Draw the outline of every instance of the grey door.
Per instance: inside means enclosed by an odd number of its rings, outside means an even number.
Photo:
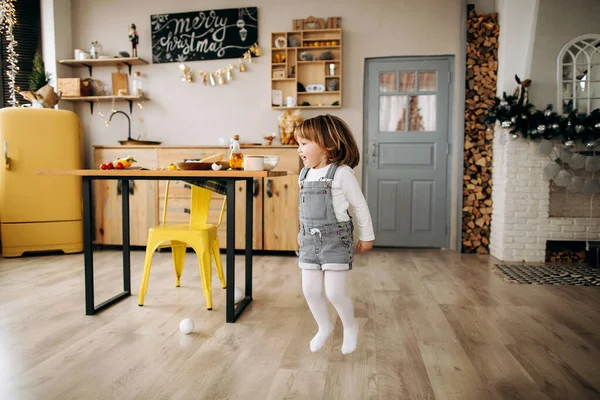
[[[365,169],[366,197],[372,214],[377,246],[406,247],[447,247],[447,174],[450,72],[450,60],[437,58],[414,60],[367,60],[365,91],[366,98]]]

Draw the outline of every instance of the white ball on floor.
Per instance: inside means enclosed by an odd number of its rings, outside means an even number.
[[[242,301],[242,300],[244,297],[242,289],[238,287],[235,287],[234,292],[234,303],[237,304]]]
[[[188,318],[186,318],[181,321],[179,325],[179,329],[182,333],[187,334],[191,333],[192,332],[194,328],[194,324],[192,320]]]

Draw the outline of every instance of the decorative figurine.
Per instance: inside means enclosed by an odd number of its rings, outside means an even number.
[[[137,45],[139,42],[139,37],[136,32],[136,25],[132,23],[130,26],[129,33],[128,37],[132,44],[132,57],[137,57]]]

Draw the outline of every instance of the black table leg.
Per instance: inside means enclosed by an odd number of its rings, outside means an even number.
[[[130,182],[129,180],[123,180],[119,182],[122,186],[122,232],[123,254],[123,291],[129,294],[131,293],[130,270],[130,219],[129,196],[130,192],[129,188]],[[133,184],[132,180],[131,184]]]
[[[253,259],[252,261],[253,253],[253,186],[253,179],[246,179],[246,214],[245,229],[246,233],[245,266],[245,298],[251,301],[252,299],[252,267]]]
[[[82,183],[83,207],[84,251],[84,265],[85,287],[85,297],[86,315],[95,315],[94,304],[94,288],[93,267],[92,218],[92,190],[91,179],[83,176]]]
[[[122,204],[123,208],[122,212],[123,222],[123,283],[124,291],[96,306],[94,304],[93,252],[92,197],[92,178],[87,177],[83,177],[82,181],[83,201],[84,239],[84,255],[86,315],[94,315],[131,295],[130,284],[130,233],[129,210],[129,180],[123,180],[118,183],[122,185]]]
[[[234,297],[235,283],[235,180],[227,180],[227,206],[226,249],[226,322],[235,322],[236,318],[235,313]]]

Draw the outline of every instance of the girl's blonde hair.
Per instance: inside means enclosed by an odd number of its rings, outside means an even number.
[[[345,122],[341,119],[332,115],[326,114],[305,120],[295,128],[294,135],[297,141],[303,139],[317,143],[327,153],[328,161],[339,165],[346,165],[352,168],[356,167],[359,162],[359,150],[353,135]]]

